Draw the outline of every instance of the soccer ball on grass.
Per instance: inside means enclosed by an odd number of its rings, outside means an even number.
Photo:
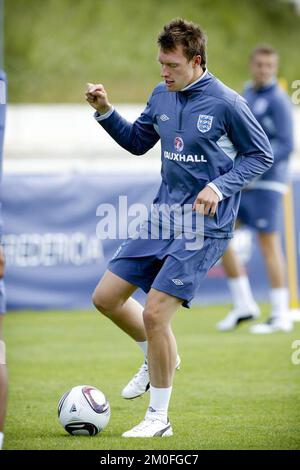
[[[98,389],[92,386],[86,385],[80,385],[74,387],[62,395],[58,405],[58,417],[61,424],[66,431],[72,435],[86,435],[93,436],[102,431],[108,424],[110,417],[110,406],[104,394]]]

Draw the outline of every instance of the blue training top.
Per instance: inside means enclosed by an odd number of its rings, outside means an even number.
[[[135,155],[143,155],[161,138],[161,184],[153,203],[157,205],[187,205],[191,207],[200,191],[209,183],[220,199],[215,217],[204,216],[204,236],[230,239],[232,235],[240,198],[240,191],[254,179],[266,171],[273,164],[273,155],[267,136],[250,111],[245,99],[229,88],[206,70],[200,78],[179,92],[169,92],[165,84],[161,83],[154,89],[142,114],[133,124],[128,122],[113,108],[103,115],[95,112],[95,118],[117,143]],[[196,231],[198,213],[192,212],[190,231]]]
[[[274,156],[274,163],[272,167],[249,186],[252,188],[257,188],[284,192],[286,188],[286,184],[288,169],[288,163],[290,155],[293,149],[293,137],[292,106],[289,96],[282,89],[275,79],[269,84],[259,88],[255,88],[252,83],[246,85],[243,95],[247,101],[250,108],[256,118],[264,130],[270,141]]]

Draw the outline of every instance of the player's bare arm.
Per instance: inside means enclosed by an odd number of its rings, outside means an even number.
[[[87,83],[87,87],[86,94],[85,92],[87,102],[97,111],[102,114],[104,114],[109,111],[112,107],[108,100],[107,92],[102,84],[97,84]]]

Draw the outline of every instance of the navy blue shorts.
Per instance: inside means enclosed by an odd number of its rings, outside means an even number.
[[[6,312],[6,298],[5,289],[4,280],[2,279],[0,279],[0,315]]]
[[[260,232],[273,232],[279,230],[282,211],[282,204],[283,194],[277,191],[261,189],[250,189],[242,192],[240,205],[237,219],[244,224],[249,226]]]
[[[181,299],[183,306],[189,308],[191,302],[200,283],[204,278],[209,270],[218,260],[222,256],[226,249],[230,240],[223,238],[211,238],[207,237],[204,239],[202,248],[195,250],[186,249],[186,243],[192,242],[182,235],[182,238],[160,239],[161,240],[149,239],[134,239],[130,238],[123,242],[110,262],[107,269],[132,284],[141,288],[147,294],[152,287],[158,290]]]

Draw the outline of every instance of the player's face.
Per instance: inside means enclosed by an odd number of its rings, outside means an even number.
[[[172,51],[167,51],[159,50],[158,60],[161,65],[161,75],[164,80],[169,91],[179,91],[197,79],[201,74],[202,70],[199,66],[201,60],[201,56],[196,56],[189,62],[183,52],[183,46],[178,46]]]
[[[258,86],[263,86],[272,80],[272,78],[276,76],[277,72],[278,64],[278,60],[276,55],[272,54],[268,54],[258,53],[251,60],[250,65],[250,69],[254,82]]]

